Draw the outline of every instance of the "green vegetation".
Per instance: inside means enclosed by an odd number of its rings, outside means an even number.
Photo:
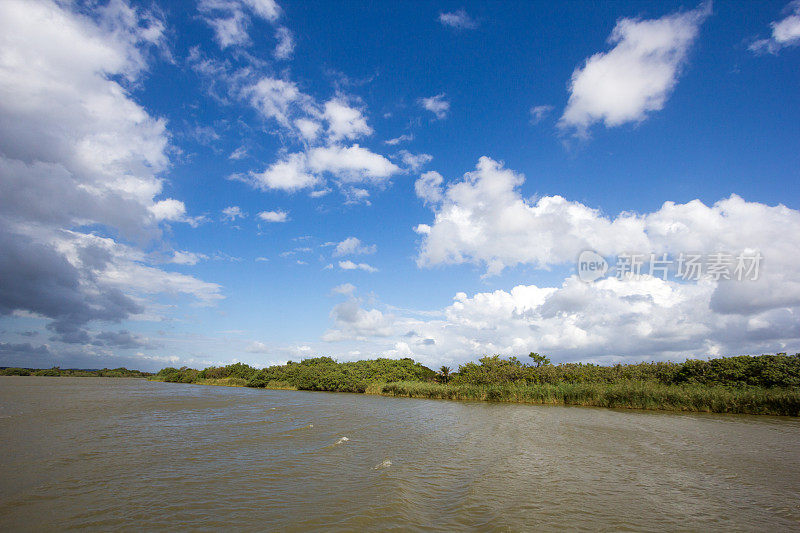
[[[703,412],[800,416],[800,394],[797,390],[753,388],[733,388],[692,384],[670,385],[639,381],[622,381],[615,383],[561,383],[473,385],[469,384],[444,385],[439,383],[405,382],[382,384],[370,390],[376,394],[420,398],[463,400],[475,400],[558,405],[593,406],[612,408],[650,409]]]
[[[201,371],[184,367],[180,369],[166,368],[157,373],[151,380],[186,383],[202,383],[210,380],[241,380],[245,386],[261,388],[293,388],[302,390],[348,392],[364,392],[372,382],[422,381],[434,380],[435,372],[409,359],[381,359],[342,363],[338,363],[329,357],[319,357],[305,360],[299,363],[289,362],[285,365],[273,366],[259,370],[241,363],[220,367],[211,367]]]
[[[19,368],[14,367],[10,368],[0,368],[0,376],[37,376],[60,377],[98,377],[133,378],[145,378],[153,374],[136,370],[131,370],[124,368],[109,369],[105,368],[97,370],[77,369],[62,369],[59,367],[54,367],[47,369]]]
[[[580,363],[551,364],[547,356],[531,353],[532,365],[527,365],[515,357],[490,356],[460,366],[457,373],[445,365],[437,373],[408,358],[399,360],[381,359],[339,363],[326,356],[259,369],[241,363],[198,370],[187,368],[166,368],[148,379],[169,382],[323,391],[351,392],[425,398],[511,402],[728,413],[766,414],[800,416],[800,353],[789,357],[785,354],[720,358],[708,360],[688,360],[682,363],[656,362],[608,366]]]

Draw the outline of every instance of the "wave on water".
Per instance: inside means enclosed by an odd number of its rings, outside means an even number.
[[[386,459],[374,467],[373,468],[374,470],[378,470],[383,469],[390,467],[392,464],[391,460]]]

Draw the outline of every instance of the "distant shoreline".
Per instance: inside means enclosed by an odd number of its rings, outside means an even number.
[[[515,357],[488,356],[460,365],[456,372],[445,366],[437,372],[409,358],[399,359],[384,358],[339,363],[329,357],[318,357],[258,369],[242,363],[199,370],[188,368],[165,368],[155,374],[122,368],[93,370],[0,368],[0,375],[145,378],[154,381],[220,386],[355,393],[414,398],[462,400],[673,411],[787,416],[800,416],[800,354],[722,357],[708,360],[687,360],[683,362],[654,362],[607,366],[579,363],[551,364],[547,357],[530,353],[531,365]]]
[[[363,394],[391,397],[464,401],[481,401],[538,405],[551,405],[679,412],[762,415],[800,417],[800,392],[781,389],[749,388],[740,390],[717,387],[668,385],[659,387],[647,382],[634,382],[611,384],[589,384],[489,385],[485,386],[445,384],[418,382],[394,382],[390,383],[374,383],[367,387]],[[235,387],[248,387],[247,382],[237,378],[203,379],[190,383],[198,385]],[[287,384],[276,384],[257,388],[271,390],[304,390]],[[150,381],[166,382],[157,378],[149,378]],[[317,390],[308,392],[342,392]]]
[[[153,373],[136,370],[130,370],[126,368],[106,369],[62,369],[58,367],[43,369],[16,367],[2,367],[0,370],[0,376],[28,376],[51,377],[98,377],[121,378],[147,378],[153,375]]]

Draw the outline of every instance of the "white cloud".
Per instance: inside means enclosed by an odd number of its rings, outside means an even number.
[[[291,32],[288,28],[281,26],[276,31],[277,44],[273,55],[278,59],[285,60],[290,58],[294,50],[295,46],[294,40]]]
[[[367,123],[361,111],[348,105],[343,99],[338,98],[325,102],[323,116],[328,122],[328,134],[331,141],[338,141],[344,139],[354,139],[363,136],[372,134],[373,130]]]
[[[249,45],[251,41],[248,34],[248,28],[251,22],[248,11],[259,17],[271,22],[275,21],[280,15],[280,8],[273,0],[201,0],[198,4],[198,9],[206,22],[214,31],[215,39],[221,48],[238,45]]]
[[[174,251],[173,256],[170,261],[171,263],[185,265],[196,265],[199,261],[207,259],[207,255],[184,251]]]
[[[586,60],[585,64],[573,72],[570,87],[570,99],[559,124],[562,129],[574,129],[578,135],[585,135],[592,124],[602,121],[606,127],[614,127],[630,122],[639,122],[645,119],[649,112],[662,110],[675,85],[690,48],[699,33],[699,27],[710,13],[710,3],[703,5],[692,11],[667,15],[659,19],[647,20],[625,18],[618,21],[609,39],[609,43],[615,45],[610,51],[595,54]]]
[[[211,27],[215,34],[215,38],[222,49],[233,45],[242,45],[249,44],[250,40],[247,31],[247,27],[249,20],[245,13],[239,10],[233,10],[227,16],[216,18],[207,18],[206,21]]]
[[[553,110],[553,106],[549,105],[540,105],[538,106],[533,106],[530,110],[531,120],[530,118],[532,124],[537,124],[542,120]]]
[[[275,211],[263,211],[257,214],[258,218],[266,222],[277,223],[282,223],[288,221],[288,212],[281,210]]]
[[[771,23],[772,33],[769,38],[757,40],[750,45],[749,49],[754,52],[763,52],[776,53],[782,48],[800,44],[800,0],[796,0],[787,4],[785,11],[791,12],[784,19]]]
[[[314,148],[308,152],[308,167],[316,173],[331,173],[344,183],[362,183],[366,182],[381,183],[394,174],[399,173],[400,169],[384,157],[358,145],[358,143],[348,147],[334,145]]]
[[[239,206],[230,206],[222,209],[222,220],[233,222],[238,218],[245,218],[246,215]]]
[[[130,87],[137,83],[155,46],[163,46],[164,23],[154,14],[118,1],[83,13],[68,3],[13,1],[0,2],[0,138],[0,258],[0,280],[0,314],[30,312],[53,320],[47,327],[63,342],[87,343],[89,336],[84,327],[93,320],[116,322],[146,313],[155,304],[148,296],[161,292],[187,294],[208,304],[220,298],[220,287],[186,275],[166,272],[147,264],[148,256],[138,249],[86,232],[85,227],[99,227],[132,242],[149,243],[160,237],[159,221],[170,220],[198,224],[201,218],[187,218],[184,204],[175,198],[155,202],[164,185],[160,174],[169,167],[166,121],[150,114],[130,97]]]
[[[251,353],[269,353],[271,350],[269,346],[262,342],[258,341],[254,341],[248,345],[245,349],[246,352]]]
[[[401,150],[399,154],[402,162],[411,172],[415,172],[433,160],[433,156],[425,153],[414,154],[406,150]]]
[[[465,10],[460,9],[454,12],[439,13],[439,22],[443,25],[459,29],[474,29],[478,27],[477,22],[468,15]]]
[[[339,261],[339,267],[344,270],[363,270],[371,273],[379,270],[366,263],[354,263],[353,261],[348,260],[344,261]]]
[[[247,149],[243,146],[241,146],[233,151],[229,156],[229,159],[234,160],[240,160],[247,156]]]
[[[625,252],[662,253],[759,250],[775,264],[793,270],[792,262],[800,263],[800,243],[788,235],[800,234],[800,212],[779,205],[774,207],[748,202],[734,195],[709,207],[697,200],[682,204],[667,202],[659,210],[649,214],[623,213],[615,218],[607,217],[597,210],[559,196],[543,196],[534,201],[523,198],[518,189],[524,182],[523,176],[486,157],[481,157],[475,171],[465,174],[462,180],[450,183],[442,193],[440,200],[435,201],[440,182],[436,176],[431,177],[429,186],[421,184],[422,197],[431,200],[435,216],[432,224],[421,224],[417,231],[424,236],[418,259],[420,265],[472,262],[485,265],[489,274],[520,264],[530,264],[540,268],[573,263],[582,250],[592,249],[604,256],[613,256]]]
[[[430,366],[463,363],[485,354],[524,355],[532,351],[551,355],[555,361],[624,362],[679,359],[719,354],[794,352],[800,344],[800,291],[791,299],[752,309],[739,308],[736,313],[719,309],[715,302],[725,283],[706,279],[695,283],[679,283],[646,276],[638,280],[619,280],[612,277],[588,285],[572,275],[556,288],[520,284],[509,291],[499,290],[468,295],[462,292],[455,295],[452,304],[440,310],[421,312],[394,308],[392,313],[366,308],[356,299],[335,306],[331,313],[334,326],[323,335],[322,341],[344,343],[346,348],[398,357],[411,357]]]
[[[378,309],[364,310],[356,299],[352,299],[336,305],[329,315],[341,329],[326,332],[322,339],[329,342],[352,338],[365,340],[370,337],[383,337],[392,335],[393,331],[392,323],[394,317],[385,315]]]
[[[303,118],[299,118],[294,121],[295,126],[303,138],[311,142],[315,141],[319,137],[322,126],[319,122],[311,119]]]
[[[286,155],[282,160],[277,161],[261,173],[250,172],[249,177],[244,179],[256,187],[265,190],[282,190],[291,192],[301,189],[314,187],[320,183],[320,178],[307,170],[306,156],[303,152]]]
[[[300,152],[289,154],[260,173],[251,172],[248,176],[233,176],[233,178],[244,180],[263,190],[277,189],[291,192],[301,189],[312,188],[322,184],[324,175],[330,174],[340,183],[347,184],[364,183],[381,184],[393,175],[400,172],[399,168],[384,157],[356,144],[348,147],[334,145],[311,148],[306,152]]]
[[[274,21],[281,15],[281,10],[277,3],[273,0],[244,0],[244,3],[258,16],[269,21]]]
[[[344,240],[336,244],[336,245],[333,255],[336,256],[352,255],[369,254],[374,254],[377,250],[377,245],[365,245],[357,237],[349,237]]]
[[[442,198],[443,193],[442,190],[443,177],[437,171],[430,171],[423,174],[415,183],[415,189],[416,195],[427,203],[438,203]]]
[[[350,295],[355,292],[356,288],[353,284],[349,283],[346,283],[335,286],[331,291],[336,294],[346,295]]]
[[[403,142],[408,142],[413,140],[414,138],[413,134],[403,134],[399,136],[385,141],[383,142],[388,145],[393,146],[397,145]]]
[[[183,222],[195,227],[206,220],[205,216],[190,217],[186,216],[186,209],[183,202],[175,199],[170,198],[154,203],[149,209],[156,221]]]
[[[440,120],[446,118],[447,115],[450,109],[450,102],[444,99],[446,94],[442,93],[437,95],[419,99],[419,104],[425,109],[431,112]]]
[[[330,314],[335,326],[322,337],[327,342],[357,341],[347,346],[375,353],[410,357],[432,366],[448,363],[462,363],[484,354],[524,355],[532,351],[547,354],[557,361],[576,361],[609,362],[677,359],[736,353],[764,353],[796,350],[800,340],[800,307],[781,307],[745,315],[716,313],[711,302],[717,286],[712,280],[690,285],[646,277],[638,281],[622,281],[612,278],[588,285],[571,276],[559,287],[518,286],[508,291],[500,290],[474,294],[457,293],[451,304],[431,317],[418,318],[408,313],[388,314],[376,309],[364,309],[356,299],[336,306]]]
[[[781,205],[772,206],[746,201],[735,195],[709,206],[697,200],[682,204],[667,202],[653,213],[624,213],[611,218],[585,205],[552,195],[530,200],[522,197],[518,189],[525,179],[488,158],[481,158],[475,171],[441,190],[435,176],[431,179],[433,192],[419,194],[430,199],[435,215],[433,224],[421,224],[416,228],[422,239],[418,261],[421,266],[466,262],[484,265],[490,275],[521,263],[544,269],[573,264],[582,250],[595,250],[605,257],[615,257],[622,253],[669,254],[675,258],[681,253],[759,253],[764,257],[758,280],[677,282],[644,276],[640,281],[610,279],[588,285],[569,277],[561,288],[518,287],[515,292],[538,295],[530,301],[497,290],[469,301],[462,297],[447,311],[447,323],[430,322],[427,328],[407,321],[398,326],[397,335],[406,327],[435,340],[437,349],[446,354],[451,345],[453,357],[472,357],[481,353],[522,353],[547,349],[565,358],[626,356],[667,358],[709,354],[784,351],[797,348],[800,331],[800,241],[800,212]],[[513,301],[513,306],[495,309],[500,303]],[[415,357],[426,350],[412,345]],[[530,309],[519,307],[524,300]]]
[[[179,221],[183,219],[186,213],[186,209],[183,202],[170,198],[157,202],[149,208],[156,220],[161,221]]]
[[[284,127],[290,127],[289,115],[294,112],[293,106],[301,105],[308,102],[309,97],[301,92],[293,82],[271,77],[263,77],[256,83],[244,89],[243,94],[249,98],[251,104],[265,117],[274,119]]]
[[[402,171],[385,157],[357,144],[347,146],[342,143],[373,133],[362,110],[349,104],[346,96],[338,96],[320,105],[309,96],[301,92],[293,82],[264,76],[258,82],[247,86],[240,92],[265,118],[273,119],[294,139],[303,141],[303,150],[286,154],[263,171],[230,176],[264,190],[283,190],[291,192],[303,189],[316,189],[310,194],[316,198],[331,191],[326,185],[326,178],[332,178],[350,201],[364,201],[369,192],[361,188],[355,188],[352,184],[363,184],[382,185],[393,175]]]

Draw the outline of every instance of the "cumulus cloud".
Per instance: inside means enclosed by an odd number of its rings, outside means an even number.
[[[168,137],[164,121],[151,115],[130,96],[127,85],[137,82],[147,65],[151,49],[162,44],[164,24],[153,14],[133,8],[119,0],[94,10],[91,17],[72,11],[67,3],[9,1],[0,3],[0,121],[0,262],[0,313],[25,312],[53,320],[48,326],[58,341],[87,343],[92,340],[85,328],[90,321],[117,322],[142,313],[152,304],[148,296],[163,292],[190,295],[208,303],[220,298],[220,287],[189,276],[164,271],[149,265],[147,256],[138,249],[85,231],[86,226],[107,229],[123,238],[142,243],[160,237],[159,221],[180,221],[196,224],[201,219],[187,216],[185,205],[177,199],[155,200],[164,185],[159,174],[168,168]]]
[[[344,240],[336,244],[333,254],[335,256],[370,254],[377,252],[377,245],[365,245],[357,237],[349,237]]]
[[[757,280],[716,280],[708,275],[694,282],[666,280],[646,275],[637,280],[610,278],[588,285],[570,276],[561,287],[520,286],[511,291],[456,296],[454,304],[441,312],[448,320],[419,323],[409,318],[399,321],[394,334],[399,340],[404,329],[435,339],[437,351],[452,348],[453,358],[469,358],[481,353],[522,353],[547,349],[565,358],[614,357],[660,358],[782,350],[798,345],[800,310],[800,244],[794,236],[800,233],[800,211],[747,201],[734,195],[708,206],[697,199],[683,204],[667,202],[651,213],[622,213],[614,218],[588,206],[554,195],[527,200],[519,191],[525,177],[484,156],[472,172],[444,186],[442,176],[430,172],[416,183],[417,194],[428,202],[435,213],[433,223],[416,226],[421,239],[418,261],[419,266],[467,263],[483,264],[489,276],[520,263],[542,269],[574,265],[581,251],[594,250],[608,259],[629,253],[678,255],[682,252],[703,254],[748,252],[765,258]],[[406,347],[396,353],[427,353],[404,340]]]
[[[263,77],[257,82],[244,87],[240,93],[267,119],[275,120],[283,132],[303,143],[302,151],[286,153],[262,171],[256,171],[230,176],[262,190],[281,190],[292,192],[304,189],[312,189],[312,198],[329,193],[327,185],[329,178],[338,186],[350,201],[363,201],[370,193],[356,184],[382,185],[393,175],[401,172],[400,168],[385,157],[355,143],[347,143],[373,133],[361,108],[351,104],[352,99],[340,95],[321,104],[302,92],[293,82],[277,78]]]
[[[789,3],[783,11],[790,12],[785,18],[771,23],[772,31],[770,38],[756,40],[750,45],[749,49],[754,52],[759,53],[763,52],[776,53],[781,49],[785,47],[795,46],[800,44],[800,0],[796,0]]]
[[[314,187],[321,182],[320,178],[309,171],[306,154],[302,153],[294,153],[286,156],[282,159],[275,162],[262,172],[250,172],[247,177],[234,176],[238,179],[242,179],[262,190],[281,190],[291,192],[301,189]]]
[[[371,135],[373,131],[366,121],[361,110],[350,106],[346,101],[340,98],[335,98],[325,103],[324,108],[323,117],[328,123],[328,135],[330,140],[335,142],[344,139],[354,139],[363,136]]]
[[[361,270],[372,273],[378,271],[378,269],[366,263],[356,263],[347,259],[346,261],[339,261],[339,267],[343,270]]]
[[[614,46],[611,50],[594,54],[580,67],[573,72],[570,84],[570,98],[558,125],[564,130],[572,129],[579,135],[586,135],[588,128],[596,122],[603,122],[607,128],[644,120],[650,112],[661,110],[677,82],[681,68],[685,64],[688,53],[699,32],[699,27],[710,13],[710,2],[690,11],[670,14],[658,19],[648,20],[625,18],[618,21],[608,41]]]
[[[431,112],[440,120],[445,118],[449,112],[450,108],[450,102],[445,99],[446,95],[443,93],[429,97],[420,98],[418,102],[425,109]]]
[[[657,211],[647,214],[623,213],[611,219],[598,210],[559,196],[546,196],[533,200],[523,198],[519,190],[525,178],[488,157],[481,157],[474,171],[442,188],[439,176],[430,176],[428,183],[419,183],[418,194],[431,201],[434,212],[434,223],[418,225],[417,230],[423,237],[418,262],[422,266],[439,264],[472,262],[486,266],[488,273],[498,273],[505,268],[521,264],[529,264],[542,268],[573,263],[582,250],[592,249],[607,257],[633,251],[677,253],[681,251],[714,252],[718,251],[759,250],[772,261],[788,265],[800,256],[800,245],[792,236],[795,228],[800,233],[800,212],[784,207],[748,202],[734,195],[709,207],[698,200],[682,204],[667,202]]]
[[[454,12],[444,12],[439,14],[439,22],[445,26],[446,26],[458,29],[474,29],[478,27],[478,23],[471,17],[462,8]]]
[[[416,195],[427,203],[438,203],[442,198],[443,193],[442,190],[443,176],[435,171],[430,171],[423,174],[415,183],[415,189]]]
[[[277,223],[288,222],[288,212],[281,210],[275,211],[262,211],[257,215],[259,219],[266,222]]]
[[[796,349],[800,341],[800,308],[779,307],[746,315],[719,314],[708,308],[717,283],[708,280],[695,284],[684,284],[646,276],[636,281],[612,278],[588,285],[571,276],[556,288],[521,285],[509,290],[455,295],[452,304],[427,317],[363,307],[355,298],[334,307],[331,313],[333,327],[323,336],[323,340],[397,357],[409,356],[431,366],[463,363],[483,354],[524,355],[532,351],[550,355],[556,361],[584,361],[608,363],[626,361],[682,359],[688,356],[700,357],[736,353],[766,353]]]
[[[274,119],[283,127],[290,128],[289,114],[294,114],[303,109],[309,109],[310,103],[310,97],[301,92],[295,83],[283,79],[268,77],[263,77],[257,82],[244,88],[242,93],[250,102],[265,118]]]

